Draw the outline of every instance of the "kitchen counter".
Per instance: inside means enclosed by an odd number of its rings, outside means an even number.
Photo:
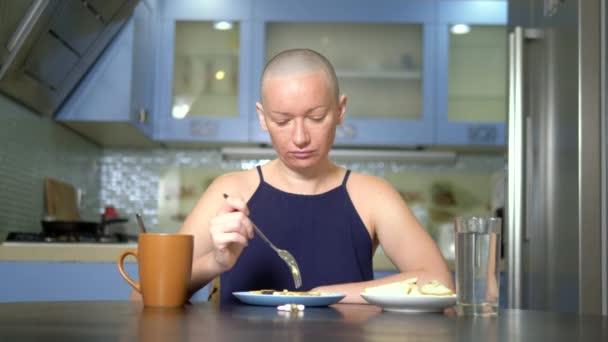
[[[0,261],[33,261],[56,262],[110,262],[115,263],[121,252],[127,249],[137,249],[137,243],[111,243],[107,244],[97,243],[24,243],[4,242],[0,244]],[[135,262],[133,257],[127,257],[124,262]]]
[[[35,261],[58,262],[116,262],[117,258],[121,252],[127,249],[137,249],[137,243],[110,243],[106,244],[98,243],[28,243],[2,242],[0,245],[0,261]],[[392,272],[397,269],[380,248],[373,257],[373,266],[375,271],[381,271]],[[126,257],[125,262],[134,262],[134,258]],[[448,265],[453,271],[453,261],[448,261]]]
[[[0,261],[36,261],[59,262],[116,262],[117,258],[121,252],[127,249],[137,249],[137,243],[131,243],[104,244],[96,243],[24,243],[4,242],[0,244]],[[379,271],[396,271],[395,267],[385,254],[381,251],[377,251],[373,259],[374,270]],[[129,257],[124,260],[127,262],[134,262],[134,258]]]
[[[231,307],[217,307],[208,302],[196,303],[181,309],[165,309],[143,308],[140,302],[114,301],[97,301],[93,302],[41,302],[0,304],[0,340],[7,341],[38,340],[79,341],[99,340],[110,341],[246,341],[398,341],[410,339],[425,341],[608,341],[608,318],[603,316],[567,314],[521,310],[501,310],[498,317],[486,318],[457,317],[440,314],[425,314],[384,312],[374,305],[339,304],[328,307],[307,307],[301,314],[280,312],[274,307],[238,305]]]

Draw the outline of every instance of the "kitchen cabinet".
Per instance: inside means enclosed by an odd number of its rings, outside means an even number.
[[[131,21],[63,108],[58,119],[93,137],[104,131],[102,142],[117,142],[122,134],[132,139],[178,146],[190,143],[270,143],[268,135],[259,126],[255,105],[259,98],[259,77],[268,58],[280,50],[297,47],[310,47],[326,55],[335,66],[343,93],[348,96],[346,121],[337,128],[336,146],[408,146],[463,145],[504,146],[506,130],[506,1],[387,0],[379,4],[370,0],[301,1],[260,0],[198,1],[161,1],[146,13],[138,8],[135,19]],[[448,32],[455,24],[469,24],[472,29],[468,35],[453,35]],[[231,28],[222,30],[215,27],[221,21],[231,24]],[[117,122],[129,128],[124,134],[116,127]]]
[[[265,6],[254,6],[253,11],[253,55],[252,60],[254,75],[251,85],[256,101],[259,101],[259,78],[267,61],[277,52],[292,48],[311,48],[325,55],[334,65],[340,84],[340,94],[346,94],[348,98],[345,122],[337,129],[335,145],[425,145],[433,143],[434,127],[434,111],[433,92],[435,79],[434,60],[434,3],[430,1],[384,1],[380,3],[366,0],[310,1],[303,2],[297,1],[268,0],[260,2]],[[250,115],[251,141],[269,143],[268,135],[259,127],[257,115]]]
[[[127,300],[132,288],[123,280],[118,271],[115,263],[83,263],[69,262],[65,263],[49,262],[31,262],[1,261],[0,269],[6,276],[0,285],[0,302],[39,301],[53,301],[68,300],[72,301],[85,300]],[[127,264],[127,272],[131,275],[137,275],[137,268],[135,264]]]
[[[134,146],[145,147],[158,145],[153,141],[153,123],[155,80],[154,68],[156,54],[155,49],[154,2],[141,1],[135,10],[133,15],[102,54],[94,66],[87,74],[56,115],[56,119],[94,141],[105,146]]]
[[[104,300],[127,300],[133,288],[120,276],[115,262],[98,262],[92,263],[86,262],[0,261],[0,273],[6,275],[0,283],[0,302],[43,301],[81,301]],[[126,263],[125,268],[126,272],[137,282],[138,276],[137,265],[133,263]],[[193,296],[192,301],[203,301],[207,299],[208,287],[204,287]]]
[[[242,0],[230,0],[228,1],[166,1],[159,12],[160,18],[159,63],[157,63],[159,106],[155,121],[157,125],[156,138],[164,142],[248,142],[248,117],[256,112],[250,88],[251,80],[251,48],[253,44],[251,34],[251,17],[252,1]]]
[[[436,145],[459,145],[504,146],[506,142],[507,96],[507,52],[508,38],[506,25],[507,17],[507,3],[500,1],[440,1],[438,9],[437,39],[438,45],[437,62],[438,78],[437,105],[437,130]]]

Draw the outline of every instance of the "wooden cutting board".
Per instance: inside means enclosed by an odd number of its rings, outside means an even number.
[[[77,203],[77,193],[75,188],[70,184],[51,178],[45,178],[45,189],[46,211],[46,215],[54,217],[58,220],[76,221],[80,219]]]

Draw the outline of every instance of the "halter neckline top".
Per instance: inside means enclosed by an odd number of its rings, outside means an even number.
[[[260,182],[256,190],[248,202],[250,218],[278,248],[288,250],[295,258],[299,265],[302,278],[302,287],[297,291],[307,291],[317,286],[364,281],[373,279],[372,261],[372,241],[366,228],[351,200],[346,188],[350,170],[346,171],[343,181],[340,185],[324,193],[313,195],[294,194],[280,190],[265,182],[261,168],[257,166]],[[245,291],[265,289],[284,290],[296,290],[288,267],[277,254],[256,235],[243,250],[238,260],[231,270],[223,273],[220,280],[220,303],[229,304],[238,302],[232,293],[238,291]]]

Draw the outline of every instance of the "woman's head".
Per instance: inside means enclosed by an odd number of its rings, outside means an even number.
[[[266,81],[270,78],[275,77],[307,73],[321,72],[325,74],[329,93],[338,101],[339,97],[339,86],[334,68],[328,59],[314,50],[308,49],[294,49],[283,51],[272,57],[266,65],[262,74],[260,84],[261,98],[264,103]]]
[[[261,80],[261,103],[257,103],[256,107],[262,128],[269,132],[271,139],[280,159],[292,168],[310,168],[326,160],[334,140],[336,127],[343,121],[345,110],[346,96],[339,96],[339,88],[334,69],[328,60],[317,52],[306,49],[297,49],[282,52],[272,58],[265,67]]]

